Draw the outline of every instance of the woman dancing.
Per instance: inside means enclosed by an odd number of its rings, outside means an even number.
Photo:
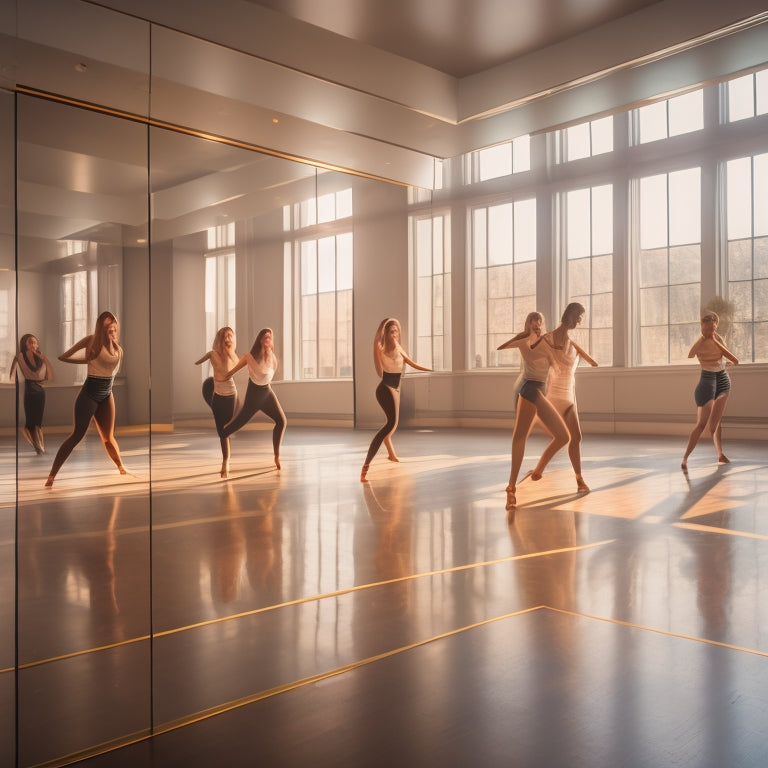
[[[25,415],[25,425],[21,430],[24,437],[40,456],[44,451],[44,439],[42,428],[46,396],[42,383],[53,380],[53,372],[51,364],[39,350],[38,339],[32,334],[24,334],[20,340],[18,354],[14,357],[10,372],[10,377],[12,381],[18,367],[24,379],[24,389],[23,404]]]
[[[229,438],[222,435],[223,428],[234,416],[237,400],[237,390],[234,380],[230,377],[226,377],[227,372],[239,362],[235,349],[235,334],[231,327],[223,327],[217,331],[210,351],[194,363],[198,365],[210,360],[214,375],[203,383],[203,396],[213,412],[216,428],[220,438],[222,455],[221,477],[226,479],[229,475],[230,443]]]
[[[497,348],[500,350],[514,348],[520,349],[524,368],[522,385],[519,391],[512,441],[511,469],[506,494],[506,508],[511,514],[516,506],[516,484],[524,456],[526,440],[537,415],[551,437],[536,467],[529,475],[533,477],[540,477],[548,463],[558,450],[568,443],[569,436],[567,427],[557,410],[544,394],[547,377],[554,358],[548,345],[533,346],[539,340],[544,328],[544,318],[540,312],[532,312],[527,316],[523,331]]]
[[[396,318],[387,318],[381,322],[374,337],[373,348],[374,367],[381,380],[375,392],[376,398],[386,417],[386,423],[375,435],[370,445],[360,476],[361,482],[365,482],[370,465],[383,442],[388,452],[388,460],[395,462],[399,461],[392,444],[391,437],[398,425],[400,402],[400,381],[406,364],[417,370],[430,372],[430,369],[419,365],[410,359],[401,345],[401,326]]]
[[[271,385],[278,363],[274,350],[273,331],[265,327],[258,334],[250,351],[241,357],[235,366],[224,374],[223,379],[229,379],[243,367],[248,366],[249,380],[243,405],[237,415],[222,428],[220,435],[225,439],[242,427],[260,410],[275,422],[273,430],[273,445],[275,466],[279,471],[281,467],[279,456],[282,438],[287,425],[287,420]]]
[[[581,358],[593,367],[599,364],[569,337],[569,332],[580,324],[586,309],[579,303],[573,302],[568,304],[563,313],[560,325],[553,331],[544,335],[541,340],[534,343],[534,349],[539,343],[548,344],[556,364],[550,371],[547,389],[547,397],[563,419],[570,435],[568,452],[576,477],[578,493],[589,493],[589,488],[581,475],[581,454],[580,449],[582,436],[575,394],[575,371]],[[535,471],[531,476],[531,480],[538,480],[542,476]]]
[[[85,337],[57,358],[61,361],[73,364],[88,364],[87,377],[75,402],[74,409],[74,429],[62,444],[56,455],[45,486],[51,488],[59,470],[77,444],[81,441],[93,419],[109,456],[123,475],[128,473],[122,463],[117,443],[114,437],[115,407],[112,391],[113,381],[122,361],[123,351],[119,344],[119,324],[113,313],[106,311],[100,314],[96,322],[94,333]],[[86,350],[83,357],[76,358],[72,356],[81,349]]]
[[[694,393],[697,410],[697,421],[689,439],[681,465],[682,470],[687,472],[687,459],[696,446],[705,426],[711,434],[718,457],[718,463],[729,463],[729,459],[723,454],[721,422],[730,392],[730,377],[725,369],[724,358],[735,366],[739,361],[726,347],[723,339],[717,332],[719,318],[717,314],[710,311],[703,315],[700,322],[701,334],[688,353],[689,358],[697,357],[701,367],[701,377]]]

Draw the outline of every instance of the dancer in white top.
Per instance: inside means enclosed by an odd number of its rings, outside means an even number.
[[[430,371],[431,369],[421,366],[410,359],[401,345],[401,329],[399,321],[394,318],[387,318],[380,323],[374,338],[373,347],[374,364],[377,374],[382,377],[375,393],[377,401],[384,412],[386,419],[385,425],[376,433],[370,445],[360,476],[361,482],[365,482],[370,465],[383,442],[388,452],[388,460],[395,462],[399,461],[392,444],[391,438],[398,424],[400,401],[400,380],[406,364],[420,371]]]
[[[96,422],[97,429],[109,456],[122,474],[128,474],[122,462],[118,446],[114,436],[115,408],[112,386],[123,357],[123,351],[119,344],[119,324],[114,314],[105,310],[97,319],[94,333],[82,339],[57,358],[61,361],[72,364],[88,364],[88,375],[75,402],[73,431],[63,442],[56,455],[45,486],[51,488],[59,470],[74,448],[84,437],[92,419]],[[84,356],[75,358],[74,354],[81,349],[85,350]]]
[[[710,311],[703,315],[700,322],[701,335],[689,351],[688,358],[697,357],[701,367],[701,377],[694,394],[697,410],[697,421],[689,439],[681,465],[682,470],[687,472],[687,459],[696,446],[705,426],[712,436],[719,463],[729,463],[729,459],[723,454],[721,422],[729,396],[731,383],[722,358],[735,365],[740,361],[726,347],[723,339],[717,332],[719,318],[716,313]]]
[[[224,374],[223,379],[230,379],[239,370],[248,365],[249,379],[243,406],[236,416],[224,426],[220,433],[223,438],[227,438],[243,426],[260,410],[275,422],[273,430],[273,444],[275,467],[281,470],[280,455],[281,441],[287,425],[287,420],[271,385],[278,363],[274,350],[273,330],[265,328],[259,332],[250,351],[240,358],[236,365]]]
[[[578,493],[589,493],[589,488],[583,479],[581,471],[581,454],[580,449],[582,436],[575,394],[575,371],[581,358],[593,367],[599,364],[569,337],[569,332],[577,327],[582,320],[586,310],[580,303],[572,302],[565,309],[559,326],[553,331],[542,336],[541,340],[534,344],[534,348],[539,344],[546,344],[551,350],[555,363],[549,375],[547,390],[547,397],[562,417],[570,434],[568,452],[576,477]],[[543,471],[543,465],[540,471],[538,466],[530,475],[532,480],[539,480]]]
[[[226,373],[238,363],[238,357],[235,350],[235,333],[231,327],[223,327],[217,331],[210,351],[195,362],[196,366],[210,360],[214,375],[203,382],[203,396],[213,412],[216,428],[220,438],[222,454],[221,478],[226,478],[229,474],[230,444],[229,438],[222,435],[223,428],[234,417],[237,401],[237,390],[233,377],[226,378]]]
[[[544,318],[540,312],[532,312],[527,316],[523,331],[497,348],[500,350],[514,348],[520,349],[524,367],[522,386],[519,391],[512,441],[511,470],[506,492],[506,507],[511,522],[516,505],[516,484],[524,456],[527,438],[537,415],[552,437],[534,471],[540,474],[557,451],[568,443],[568,431],[563,419],[544,393],[549,370],[554,361],[551,351],[547,345],[534,346],[539,340],[544,328]]]
[[[20,371],[24,379],[24,390],[23,403],[25,415],[25,425],[21,431],[23,436],[35,450],[38,455],[44,454],[44,438],[42,428],[46,397],[43,382],[53,380],[53,370],[51,364],[39,350],[38,339],[32,334],[24,334],[20,340],[18,354],[14,357],[10,371],[10,379],[13,380],[15,374]]]

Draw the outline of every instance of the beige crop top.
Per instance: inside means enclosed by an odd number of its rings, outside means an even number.
[[[116,354],[110,353],[107,347],[103,345],[97,357],[92,360],[88,361],[87,368],[88,375],[106,378],[114,377],[119,369],[123,352],[122,348],[118,346],[118,350]]]

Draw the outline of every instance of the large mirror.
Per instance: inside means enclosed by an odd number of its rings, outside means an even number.
[[[18,336],[34,337],[25,372],[39,392],[37,400],[20,394],[18,433],[18,662],[19,764],[32,765],[148,730],[151,724],[150,631],[150,407],[149,374],[150,328],[146,125],[37,98],[17,97]]]

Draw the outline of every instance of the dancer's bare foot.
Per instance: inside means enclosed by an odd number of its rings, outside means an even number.
[[[388,460],[392,462],[399,462],[399,458],[393,453],[388,456]]]
[[[506,503],[505,508],[508,512],[516,507],[516,488],[511,486],[507,486],[505,490],[506,494]]]
[[[360,479],[361,482],[366,482],[367,473],[370,465],[368,464],[364,464],[361,470]]]
[[[725,455],[721,453],[718,458],[718,463],[721,464],[726,464],[730,463],[730,461]]]
[[[121,464],[118,468],[120,474],[123,475],[127,475],[129,474],[126,468]]]
[[[521,482],[529,478],[533,481],[538,481],[542,479],[542,474],[535,471],[537,470],[529,470],[520,481]]]
[[[681,463],[681,468],[683,472],[687,472],[687,458],[684,458]]]
[[[44,487],[47,488],[51,488],[53,485],[55,477],[54,475],[49,475]]]
[[[581,475],[576,475],[577,487],[577,493],[589,493],[590,489],[583,479]]]
[[[31,433],[30,434],[30,430],[25,427],[20,430],[25,440],[34,448],[36,448],[36,446]]]
[[[221,478],[229,478],[229,463],[226,459],[222,463],[221,470],[220,474]]]
[[[281,465],[280,460],[278,455],[275,455],[274,460],[276,469],[281,471]]]

